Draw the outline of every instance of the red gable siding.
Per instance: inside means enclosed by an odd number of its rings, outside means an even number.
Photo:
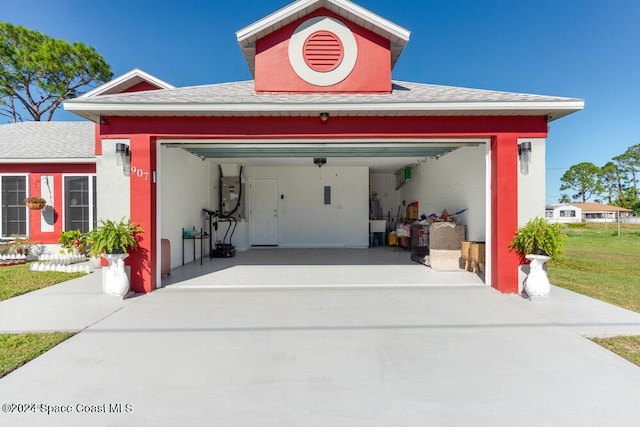
[[[257,92],[316,93],[322,92],[353,93],[389,93],[391,89],[391,64],[390,41],[335,14],[326,9],[321,8],[308,15],[257,41],[256,46],[255,71],[255,88]],[[358,51],[356,65],[348,76],[340,82],[331,86],[318,86],[308,83],[297,75],[290,63],[288,52],[291,37],[300,24],[311,18],[326,16],[340,21],[350,29],[356,40]]]

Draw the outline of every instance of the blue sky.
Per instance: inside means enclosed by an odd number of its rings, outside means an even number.
[[[561,176],[571,165],[586,161],[602,166],[613,157],[624,152],[629,146],[640,143],[640,35],[640,0],[547,0],[525,1],[503,0],[358,0],[358,4],[411,31],[411,40],[392,73],[396,80],[579,98],[587,100],[585,110],[551,123],[547,147],[547,203],[558,202]],[[82,0],[0,0],[0,20],[42,32],[52,37],[86,43],[102,54],[116,75],[139,68],[178,87],[252,79],[236,41],[235,32],[289,3],[285,0],[236,0],[232,1],[190,0],[171,2],[140,0],[98,2]],[[76,116],[63,112],[56,115],[55,120],[79,120]]]

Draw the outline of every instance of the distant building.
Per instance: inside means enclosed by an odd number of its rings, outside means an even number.
[[[582,210],[582,222],[617,222],[619,214],[621,219],[630,217],[633,215],[633,211],[625,208],[598,203],[571,203]]]
[[[577,223],[582,222],[582,209],[574,205],[564,203],[566,204],[559,204],[547,205],[545,211],[545,215],[546,219],[550,222],[557,223]]]
[[[598,203],[572,203],[570,204],[555,204],[546,206],[545,215],[546,219],[551,222],[558,223],[598,222],[617,222],[619,214],[621,220],[632,217],[633,211],[625,208]]]

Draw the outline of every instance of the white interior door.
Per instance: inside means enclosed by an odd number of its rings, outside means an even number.
[[[250,185],[250,232],[251,244],[255,246],[274,246],[278,245],[278,210],[277,187],[277,180],[273,179],[253,179]]]

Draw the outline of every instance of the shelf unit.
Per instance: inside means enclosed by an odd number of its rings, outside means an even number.
[[[186,264],[185,263],[185,241],[189,240],[193,241],[193,257],[195,262],[196,256],[196,241],[200,241],[200,263],[202,266],[203,260],[202,262],[203,254],[203,247],[204,241],[210,238],[210,235],[205,232],[200,227],[200,232],[194,235],[185,236],[185,230],[186,229],[182,228],[182,265]],[[195,226],[194,228],[191,230],[195,230]]]

